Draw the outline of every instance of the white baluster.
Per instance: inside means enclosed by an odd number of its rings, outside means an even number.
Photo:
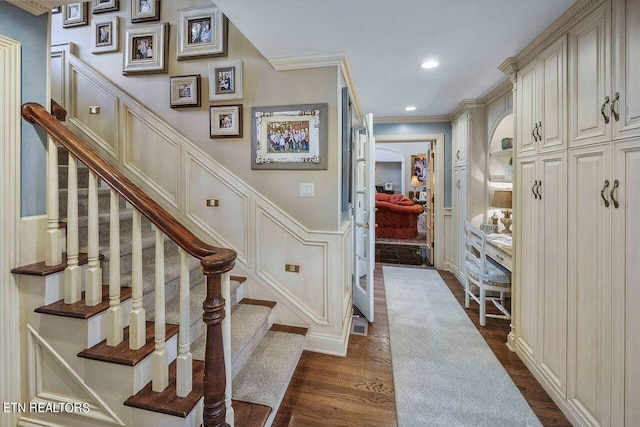
[[[169,382],[168,369],[168,353],[165,344],[165,297],[164,242],[163,233],[158,229],[156,229],[155,264],[155,350],[152,358],[153,364],[152,390],[155,392],[161,392],[167,387]]]
[[[110,249],[109,272],[109,309],[107,312],[107,346],[115,346],[119,344],[123,341],[123,328],[122,309],[120,303],[120,229],[120,219],[119,196],[116,191],[111,190],[110,201]]]
[[[98,177],[93,171],[89,171],[88,214],[88,267],[85,274],[85,304],[88,306],[94,306],[98,304],[102,301],[102,270],[99,259],[99,235],[98,190]]]
[[[180,259],[180,313],[179,336],[179,350],[177,358],[176,386],[178,397],[185,397],[192,391],[192,355],[190,351],[190,308],[189,304],[190,300],[189,273],[189,254],[180,248],[181,261]]]
[[[133,213],[132,248],[132,309],[129,315],[129,348],[132,350],[138,350],[146,344],[146,337],[145,332],[146,328],[145,315],[145,311],[142,305],[143,292],[142,273],[142,253],[141,230],[141,213],[134,208]]]
[[[81,268],[78,263],[79,242],[78,231],[78,193],[77,170],[77,159],[69,152],[68,161],[68,184],[67,231],[67,266],[64,273],[65,287],[65,295],[64,302],[68,304],[78,302],[81,298]]]
[[[49,137],[47,144],[47,209],[48,223],[47,240],[45,258],[45,266],[59,265],[62,261],[62,253],[61,232],[59,228],[59,179],[58,150],[57,143]]]
[[[222,343],[224,351],[226,382],[225,396],[226,412],[226,423],[233,427],[234,424],[234,411],[232,405],[232,385],[231,344],[231,334],[230,325],[231,311],[230,300],[231,302],[230,293],[231,286],[230,283],[230,273],[228,272],[221,275],[221,292],[225,302],[225,317],[221,323],[222,331]]]

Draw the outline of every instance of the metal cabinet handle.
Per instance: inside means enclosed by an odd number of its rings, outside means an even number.
[[[534,129],[532,131],[532,135],[534,139],[534,142],[537,142],[538,140],[537,135],[536,137],[536,132],[538,125],[538,123],[536,123]]]
[[[609,186],[609,180],[605,180],[604,182],[604,186],[601,191],[601,198],[603,199],[605,206],[605,207],[609,207],[610,204],[608,200],[605,195],[605,193],[607,190]]]
[[[460,150],[457,150],[456,156],[457,160],[460,160]]]
[[[459,179],[456,183],[456,186],[459,190],[460,188],[460,181]]]
[[[538,180],[535,180],[534,185],[532,187],[532,193],[534,194],[534,198],[537,199],[538,197],[538,196],[535,190],[537,185],[538,185]]]
[[[614,195],[614,193],[617,189],[619,186],[619,182],[616,178],[616,180],[614,180],[614,183],[610,192],[610,196],[614,206],[617,210],[619,207],[619,203],[616,199]]]
[[[607,124],[608,124],[610,120],[608,116],[605,113],[605,109],[608,104],[609,104],[610,100],[609,96],[605,96],[605,101],[601,107],[601,113],[604,119],[606,125]]]
[[[497,259],[498,257],[498,260],[503,261],[504,261],[504,257],[500,256],[502,255],[496,254],[495,255]]]
[[[542,126],[542,122],[540,121],[536,129],[536,131],[538,138],[539,141],[542,141],[542,135],[540,134],[540,130]]]
[[[617,92],[616,91],[615,96],[611,104],[611,111],[613,118],[614,116],[615,121],[619,121],[619,119],[620,117],[618,112],[616,112],[615,107],[617,101],[618,103],[620,96],[619,92]]]
[[[542,185],[542,180],[539,180],[538,185],[536,191],[540,200],[542,200],[542,195],[540,191],[540,189]]]

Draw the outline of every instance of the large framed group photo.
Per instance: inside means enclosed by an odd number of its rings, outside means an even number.
[[[305,104],[301,105],[273,106],[269,107],[253,107],[251,115],[252,123],[252,169],[305,169],[326,170],[328,165],[327,126],[327,118],[328,104]]]

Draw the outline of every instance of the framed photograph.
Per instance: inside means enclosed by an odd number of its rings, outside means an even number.
[[[412,155],[411,157],[412,177],[413,175],[417,176],[420,182],[427,182],[428,168],[427,158],[426,154],[418,154],[416,155]]]
[[[131,0],[131,22],[133,23],[151,21],[156,21],[160,20],[160,0]]]
[[[118,11],[119,9],[119,0],[93,0],[92,9],[92,14],[98,14],[107,12]]]
[[[242,137],[243,130],[242,119],[242,107],[241,103],[236,105],[214,106],[210,107],[210,139],[223,138],[238,138]]]
[[[118,16],[114,16],[109,19],[101,20],[93,20],[92,25],[92,53],[98,53],[115,52],[119,50],[118,43],[119,28],[118,23]]]
[[[57,6],[57,7],[52,8],[51,12],[52,14],[56,14],[61,12],[61,6]]]
[[[63,6],[62,5],[63,19],[63,28],[68,28],[72,27],[88,25],[88,3],[84,2],[85,3],[80,2],[78,3],[73,3]]]
[[[201,105],[200,90],[200,74],[195,75],[175,76],[170,78],[170,108],[191,107],[198,107]]]
[[[213,101],[242,99],[243,93],[242,60],[236,60],[230,61],[210,63],[208,67],[209,75],[209,100]]]
[[[227,20],[224,16],[219,8],[214,5],[198,7],[177,10],[177,59],[179,60],[210,56],[227,56]]]
[[[328,104],[318,104],[292,105],[268,107],[253,107],[251,115],[252,123],[252,137],[251,141],[252,157],[252,169],[279,169],[284,170],[305,169],[326,170],[328,165],[328,137],[327,133],[328,125]]]
[[[151,24],[132,26],[128,26],[124,28],[125,41],[123,74],[139,74],[162,73],[167,72],[167,59],[168,35],[169,23],[158,23],[156,24]]]

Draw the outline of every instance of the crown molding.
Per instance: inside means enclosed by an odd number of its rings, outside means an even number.
[[[481,108],[486,106],[485,98],[474,98],[472,99],[464,99],[459,102],[459,106],[448,116],[450,121],[452,121],[461,114],[467,110],[473,108]]]
[[[341,52],[334,52],[283,56],[268,58],[268,60],[272,67],[277,71],[281,71],[302,69],[335,66],[340,66],[348,55],[343,51]]]
[[[32,14],[38,16],[50,12],[52,8],[63,5],[65,5],[76,2],[72,0],[6,0],[7,2],[12,4]]]
[[[513,82],[509,78],[505,78],[502,82],[487,94],[483,99],[485,106],[490,104],[512,92],[513,88]]]
[[[518,70],[518,66],[516,58],[512,57],[509,57],[503,61],[498,68],[500,71],[509,76],[510,76],[517,72]]]
[[[598,7],[608,0],[578,0],[573,5],[519,53],[516,57],[516,61],[519,69],[528,63],[541,53],[543,49],[553,42],[555,39],[568,31],[584,17],[589,14]]]
[[[445,122],[449,122],[450,115],[438,115],[436,116],[384,116],[374,117],[374,124],[401,123],[428,123]]]

